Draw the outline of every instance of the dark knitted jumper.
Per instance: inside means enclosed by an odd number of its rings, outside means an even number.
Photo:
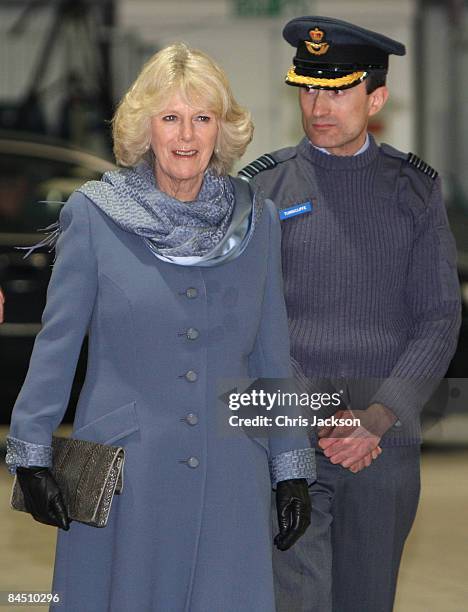
[[[460,299],[456,265],[456,252],[441,194],[440,179],[433,179],[411,165],[395,150],[379,147],[371,136],[369,149],[356,156],[343,157],[326,154],[316,149],[304,138],[298,146],[271,154],[279,165],[259,173],[253,180],[282,210],[309,201],[313,210],[282,220],[282,249],[285,294],[290,326],[292,354],[308,378],[381,379],[371,400],[390,407],[404,426],[391,428],[384,438],[384,444],[408,444],[420,440],[419,411],[439,379],[444,376],[456,346],[460,322]]]

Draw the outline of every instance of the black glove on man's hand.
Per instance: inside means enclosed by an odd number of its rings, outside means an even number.
[[[63,499],[61,492],[55,480],[50,471],[47,467],[35,467],[37,466],[23,467],[16,467],[16,473],[24,496],[26,508],[34,518],[39,522],[68,530],[70,521]]]
[[[288,549],[303,535],[310,524],[311,506],[309,496],[307,480],[303,478],[280,481],[277,483],[276,496],[277,515],[278,517],[279,533],[274,537],[274,542],[278,549],[283,551]]]

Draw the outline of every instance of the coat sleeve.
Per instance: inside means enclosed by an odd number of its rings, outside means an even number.
[[[56,246],[56,256],[47,292],[47,299],[42,318],[42,327],[35,341],[27,375],[13,409],[10,429],[7,438],[7,451],[6,462],[11,473],[15,473],[17,465],[51,465],[52,454],[51,449],[52,434],[62,420],[67,407],[80,350],[91,318],[97,290],[97,266],[91,238],[87,197],[75,191],[62,209],[59,218],[60,232]]]
[[[414,418],[429,398],[445,374],[456,349],[461,319],[461,303],[456,261],[456,245],[449,226],[441,191],[441,185],[439,177],[434,183],[427,205],[416,221],[416,230],[407,282],[407,298],[412,314],[412,333],[406,349],[395,365],[389,377],[383,383],[373,398],[372,403],[379,403],[391,409],[403,425]]]
[[[299,392],[294,382],[290,359],[290,348],[287,316],[284,298],[281,263],[281,231],[274,204],[269,200],[265,200],[266,213],[269,217],[270,232],[268,268],[263,300],[260,325],[253,350],[249,357],[249,368],[251,376],[261,378],[274,378],[283,379],[282,390]],[[289,427],[285,427],[285,433],[271,433],[269,440],[271,478],[273,486],[279,481],[294,478],[307,478],[310,484],[316,479],[314,451],[311,447],[306,427],[301,431],[288,432]],[[295,417],[300,416],[299,404],[288,407],[288,416]]]

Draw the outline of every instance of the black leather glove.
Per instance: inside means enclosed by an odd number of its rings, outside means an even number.
[[[56,482],[49,469],[45,467],[29,466],[31,467],[17,467],[16,472],[25,500],[26,507],[35,520],[42,523],[58,527],[68,531],[70,522],[64,501],[60,490]]]
[[[283,551],[289,549],[305,532],[310,524],[311,507],[308,489],[307,479],[302,478],[281,481],[277,483],[276,498],[277,514],[278,518],[279,532],[274,539],[274,543],[278,549]]]

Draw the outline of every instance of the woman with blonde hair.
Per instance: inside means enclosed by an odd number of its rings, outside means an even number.
[[[274,611],[270,524],[271,486],[275,487],[280,529],[274,543],[283,550],[291,546],[308,527],[310,510],[306,485],[314,479],[313,455],[306,434],[253,438],[242,432],[231,436],[221,433],[217,384],[225,378],[290,377],[288,328],[281,281],[279,226],[273,203],[251,195],[247,184],[226,174],[251,140],[253,129],[249,114],[234,99],[224,73],[206,54],[177,43],[152,56],[121,102],[113,120],[114,152],[120,169],[105,173],[100,181],[90,181],[74,192],[60,213],[60,231],[41,332],[37,336],[28,373],[13,412],[6,460],[11,472],[15,471],[34,519],[59,527],[52,591],[62,594],[59,609],[68,612],[188,611],[193,612]],[[49,469],[53,466],[51,436],[65,413],[81,343],[89,331],[88,369],[75,415],[72,437],[125,447],[124,490],[113,502],[107,526],[100,530],[69,519],[61,492]]]

